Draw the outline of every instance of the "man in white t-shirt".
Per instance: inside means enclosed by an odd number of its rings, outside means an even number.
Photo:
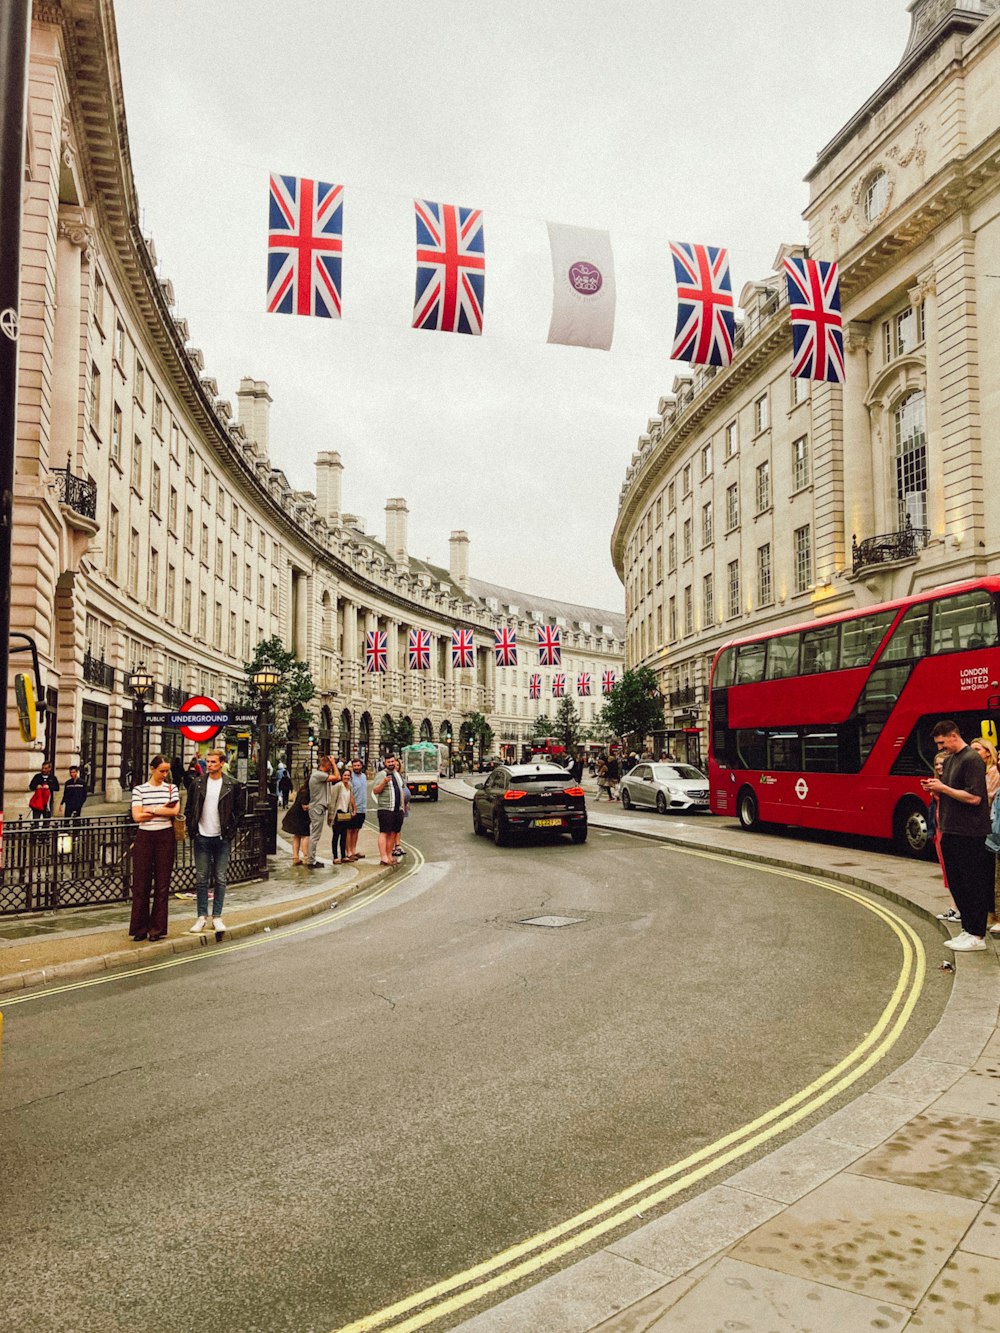
[[[243,787],[222,769],[226,758],[222,751],[212,750],[206,756],[206,772],[194,782],[189,792],[185,815],[188,833],[194,844],[196,874],[197,918],[190,933],[201,933],[206,927],[208,915],[208,890],[210,881],[214,876],[213,927],[218,934],[226,930],[222,916],[230,852],[243,808]]]

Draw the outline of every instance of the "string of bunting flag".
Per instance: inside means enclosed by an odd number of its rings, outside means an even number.
[[[344,186],[298,176],[271,174],[269,192],[267,311],[340,320],[343,306],[342,280],[345,255]],[[481,336],[485,318],[486,248],[483,210],[419,199],[414,201],[416,276],[412,328]],[[613,342],[616,296],[614,260],[609,231],[548,223],[553,276],[553,303],[547,342],[609,350]],[[697,365],[729,366],[734,354],[737,319],[727,249],[681,241],[670,245],[677,287],[677,322],[671,358]],[[802,256],[783,259],[793,338],[792,377],[842,383],[846,379],[838,263]]]
[[[366,633],[365,644],[364,672],[368,675],[386,674],[388,667],[388,631],[375,629]],[[420,628],[410,628],[407,639],[407,658],[410,671],[430,670],[431,665],[431,631]],[[546,624],[537,626],[537,648],[540,666],[555,667],[561,666],[561,631],[559,626]],[[452,666],[457,669],[472,669],[476,665],[474,631],[467,628],[453,628],[450,648]],[[517,667],[518,663],[518,641],[516,631],[507,626],[494,631],[494,657],[497,668]],[[590,672],[582,671],[576,677],[576,694],[580,698],[592,697],[592,677]],[[602,674],[601,693],[606,696],[612,693],[617,683],[616,671],[607,668]],[[566,672],[558,672],[553,676],[552,693],[555,698],[565,697],[567,689]],[[531,673],[529,680],[529,698],[541,698],[542,680],[540,673]]]

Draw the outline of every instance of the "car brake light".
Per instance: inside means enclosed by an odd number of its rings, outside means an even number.
[[[581,797],[585,795],[585,792],[583,788],[579,786],[564,789],[564,794],[571,797]]]
[[[517,789],[510,789],[504,793],[504,800],[509,801],[518,800],[524,798],[528,794],[526,791]]]

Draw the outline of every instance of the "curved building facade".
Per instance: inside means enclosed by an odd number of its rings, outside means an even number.
[[[1000,553],[1000,493],[991,482],[1000,451],[1000,236],[1000,16],[998,0],[911,0],[911,37],[898,68],[822,151],[808,176],[810,199],[805,215],[812,256],[840,261],[848,376],[844,387],[791,379],[791,335],[781,260],[803,249],[782,246],[772,274],[743,288],[735,358],[728,369],[698,368],[677,377],[641,438],[627,470],[612,539],[612,557],[626,590],[627,662],[648,664],[661,676],[672,726],[704,727],[710,665],[717,648],[733,637],[793,624],[997,570]]]
[[[452,533],[448,570],[408,554],[406,501],[395,497],[386,504],[384,540],[366,533],[364,522],[341,511],[343,462],[335,451],[316,460],[316,493],[296,491],[269,457],[267,383],[247,377],[240,383],[235,406],[222,397],[176,306],[171,282],[158,274],[154,245],[141,231],[129,150],[111,0],[36,0],[33,9],[22,241],[21,315],[11,628],[35,641],[41,658],[44,718],[40,747],[62,775],[70,762],[84,763],[95,794],[117,800],[134,746],[135,714],[127,677],[141,663],[155,678],[154,707],[174,707],[194,693],[225,702],[236,698],[257,643],[274,635],[310,665],[318,693],[312,704],[320,748],[343,754],[376,752],[386,718],[409,717],[417,737],[458,740],[465,712],[495,715],[498,690],[503,700],[502,730],[519,739],[529,733],[533,714],[494,663],[494,628],[516,622],[529,633],[535,604],[527,594],[511,594],[504,605],[469,579],[469,537]],[[623,662],[623,620],[607,612],[572,607],[564,622],[574,658],[596,672]],[[43,753],[22,746],[12,725],[7,734],[8,813],[18,809]],[[475,630],[475,668],[452,670],[449,638],[455,625]],[[363,674],[365,633],[376,628],[387,634],[387,671],[374,677]],[[406,646],[410,626],[431,631],[431,669],[408,671]],[[153,729],[150,748],[179,749],[178,733]]]

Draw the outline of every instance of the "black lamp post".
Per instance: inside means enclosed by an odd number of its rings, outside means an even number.
[[[258,760],[258,788],[256,810],[262,819],[268,810],[267,771],[269,746],[268,721],[271,695],[282,679],[280,673],[269,667],[263,667],[252,674],[252,682],[260,696],[261,702],[259,717]]]
[[[128,687],[135,701],[135,734],[133,738],[133,785],[141,783],[144,778],[145,739],[144,716],[147,701],[152,697],[155,686],[154,678],[141,663],[128,677]]]

